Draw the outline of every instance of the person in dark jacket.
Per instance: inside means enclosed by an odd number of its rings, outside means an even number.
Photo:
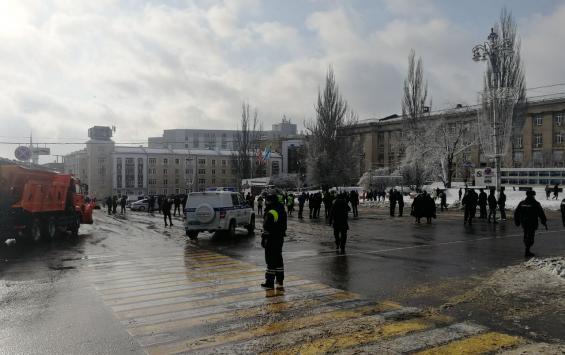
[[[304,207],[307,197],[305,193],[303,191],[302,193],[298,198],[299,209],[298,213],[298,217],[299,219],[303,219],[303,213]]]
[[[540,204],[535,198],[535,191],[531,190],[526,192],[526,198],[518,204],[514,214],[514,219],[516,226],[522,226],[524,233],[525,257],[533,257],[534,255],[530,250],[534,243],[535,233],[538,227],[538,218],[541,223],[547,230],[547,220],[544,211]]]
[[[404,200],[402,192],[398,191],[396,191],[396,200],[398,204],[398,216],[401,217],[403,216]]]
[[[553,189],[553,199],[557,200],[558,199],[559,189],[559,184],[555,184],[554,188]]]
[[[480,192],[478,198],[478,202],[480,214],[478,218],[483,219],[487,218],[487,195],[484,191],[484,189],[480,189]]]
[[[443,213],[444,207],[446,211],[447,209],[446,197],[446,193],[445,191],[441,191],[440,194],[440,208]]]
[[[345,247],[347,239],[347,232],[349,228],[348,223],[348,213],[350,209],[343,194],[339,194],[332,206],[330,213],[329,220],[329,224],[333,226],[336,249],[340,249],[341,253],[345,253]]]
[[[108,196],[105,201],[108,211],[108,215],[111,215],[112,213],[112,211],[113,201],[111,196]]]
[[[114,195],[112,199],[112,213],[115,214],[117,213],[118,199],[117,195]]]
[[[460,188],[458,192],[459,201],[461,201],[462,197],[462,188]]]
[[[436,207],[434,199],[425,191],[424,190],[422,198],[423,210],[424,212],[423,217],[426,217],[427,224],[431,224],[431,222],[432,218],[436,218]]]
[[[500,212],[501,220],[505,221],[506,219],[505,205],[506,201],[506,196],[504,192],[504,187],[501,187],[498,201],[498,204]]]
[[[464,196],[462,200],[462,204],[465,208],[464,213],[464,224],[468,223],[470,226],[472,223],[472,219],[475,217],[478,197],[474,189],[469,189]]]
[[[352,212],[354,217],[358,217],[359,196],[357,192],[358,191],[352,190],[349,195],[349,199],[351,204]]]
[[[177,216],[177,212],[180,216],[180,207],[181,201],[179,196],[177,195],[175,195],[173,199],[174,208],[173,213],[174,216]]]
[[[125,214],[126,210],[127,198],[125,195],[123,195],[120,200],[120,212],[121,214]]]
[[[171,211],[173,200],[169,198],[165,197],[163,197],[161,204],[161,208],[163,215],[165,226],[165,227],[169,226],[167,224],[167,218],[169,219],[169,223],[171,228],[173,226],[172,222]]]
[[[493,222],[494,224],[498,223],[496,220],[497,201],[495,195],[495,189],[490,189],[490,192],[488,198],[488,208],[489,206],[488,217],[487,222],[490,223],[491,221],[491,217],[492,215]]]
[[[282,249],[284,241],[284,236],[286,229],[286,214],[284,206],[278,201],[278,197],[274,194],[269,194],[266,198],[265,212],[261,244],[265,251],[265,259],[267,266],[265,276],[265,282],[260,285],[267,289],[274,289],[276,280],[277,288],[283,288],[284,274],[284,264],[282,254]]]
[[[389,200],[390,216],[393,217],[395,216],[396,200],[396,190],[390,189],[389,194]]]
[[[412,205],[411,211],[411,215],[415,217],[416,223],[420,224],[420,220],[423,215],[423,196],[420,192],[414,199]]]
[[[565,226],[565,200],[564,198],[561,202],[560,207],[562,221],[564,228]]]

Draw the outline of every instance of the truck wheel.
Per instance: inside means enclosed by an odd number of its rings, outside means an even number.
[[[145,207],[144,206],[140,206],[138,210],[139,211],[143,212],[144,210],[145,212]]]
[[[253,235],[255,231],[255,216],[251,216],[251,219],[249,225],[247,225],[247,230],[249,235]]]
[[[56,221],[54,217],[51,217],[42,223],[41,230],[41,232],[42,238],[49,239],[54,239],[56,235],[57,230]]]
[[[73,224],[70,226],[71,236],[74,238],[78,237],[78,234],[80,226],[80,220],[79,216],[76,216],[74,219]]]
[[[194,240],[196,240],[199,233],[198,231],[188,231],[187,229],[186,234],[189,238],[189,239]]]
[[[29,232],[29,237],[32,242],[36,243],[40,241],[41,239],[41,225],[39,219],[34,219],[30,227]]]
[[[236,222],[233,220],[231,220],[229,225],[228,232],[229,233],[227,233],[230,238],[234,238],[236,234]]]

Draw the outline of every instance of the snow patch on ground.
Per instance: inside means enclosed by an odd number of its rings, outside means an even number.
[[[550,258],[543,258],[545,259],[537,258],[532,258],[524,264],[528,267],[537,269],[565,279],[565,257],[552,257]]]

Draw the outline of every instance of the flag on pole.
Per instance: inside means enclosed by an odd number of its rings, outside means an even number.
[[[270,159],[271,155],[271,149],[270,147],[266,147],[264,152],[263,153],[263,159],[264,161],[268,161]]]

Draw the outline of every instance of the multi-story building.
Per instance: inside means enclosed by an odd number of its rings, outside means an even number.
[[[100,198],[113,194],[139,195],[172,194],[186,193],[192,191],[201,191],[213,187],[237,187],[238,183],[233,150],[156,148],[116,146],[111,139],[112,133],[110,127],[94,127],[88,131],[90,139],[86,144],[85,149],[67,155],[64,160],[65,172],[74,174],[89,186],[90,195]],[[278,153],[272,153],[270,159],[262,165],[252,157],[260,172],[265,176],[278,175],[282,170],[282,156]]]
[[[506,154],[503,160],[503,166],[522,168],[563,167],[565,162],[564,150],[565,124],[564,120],[565,112],[565,97],[545,97],[543,98],[530,98],[527,105],[522,132],[512,137],[511,151]],[[360,139],[363,151],[359,173],[379,168],[396,168],[402,158],[402,152],[399,143],[404,125],[403,118],[397,115],[393,115],[382,119],[373,119],[362,121],[351,129],[348,134]],[[424,118],[432,123],[436,120],[445,118],[454,123],[472,126],[477,124],[477,107],[468,107],[459,105],[455,108],[447,111],[431,113]],[[462,177],[465,170],[464,165],[477,168],[491,166],[491,162],[481,153],[479,145],[475,144],[461,154],[457,162],[458,166],[455,171],[457,177]]]

